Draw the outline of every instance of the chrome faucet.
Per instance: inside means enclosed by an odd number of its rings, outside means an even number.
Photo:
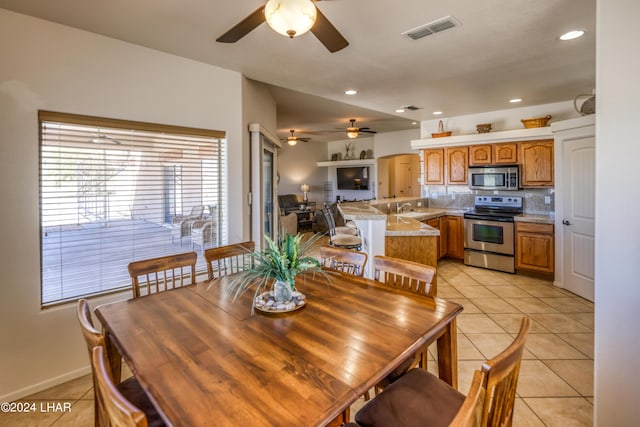
[[[404,209],[407,207],[412,207],[411,203],[408,203],[408,202],[401,205],[400,204],[398,201],[396,204],[396,212],[399,213],[404,213]]]

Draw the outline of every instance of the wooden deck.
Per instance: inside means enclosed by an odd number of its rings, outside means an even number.
[[[42,233],[42,300],[44,304],[71,299],[81,296],[101,293],[112,290],[131,288],[131,283],[127,268],[128,262],[172,254],[193,251],[190,237],[184,237],[181,242],[172,242],[171,228],[141,220],[122,219],[105,222],[94,222],[78,225],[55,227],[47,227]],[[196,245],[194,250],[198,253],[197,272],[206,272],[206,266],[201,247]],[[64,264],[64,274],[61,268]]]

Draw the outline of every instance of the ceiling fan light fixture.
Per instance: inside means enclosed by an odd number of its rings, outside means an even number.
[[[278,33],[292,38],[303,34],[309,31],[316,21],[317,11],[316,7],[311,0],[269,0],[266,4],[264,10],[265,19],[271,28]]]
[[[347,130],[347,137],[351,139],[357,138],[359,134],[359,128],[355,127],[348,127]]]
[[[298,138],[294,136],[289,136],[287,139],[287,143],[291,146],[295,146],[297,144]]]

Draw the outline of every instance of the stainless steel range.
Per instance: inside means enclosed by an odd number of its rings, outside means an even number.
[[[475,209],[464,214],[464,264],[512,273],[515,273],[515,245],[514,216],[523,213],[522,197],[516,196],[475,196]]]

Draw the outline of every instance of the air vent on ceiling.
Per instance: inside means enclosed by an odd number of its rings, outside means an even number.
[[[446,16],[436,20],[413,29],[406,31],[401,34],[407,36],[414,40],[415,40],[458,26],[460,26],[460,24],[456,19],[451,16]]]

